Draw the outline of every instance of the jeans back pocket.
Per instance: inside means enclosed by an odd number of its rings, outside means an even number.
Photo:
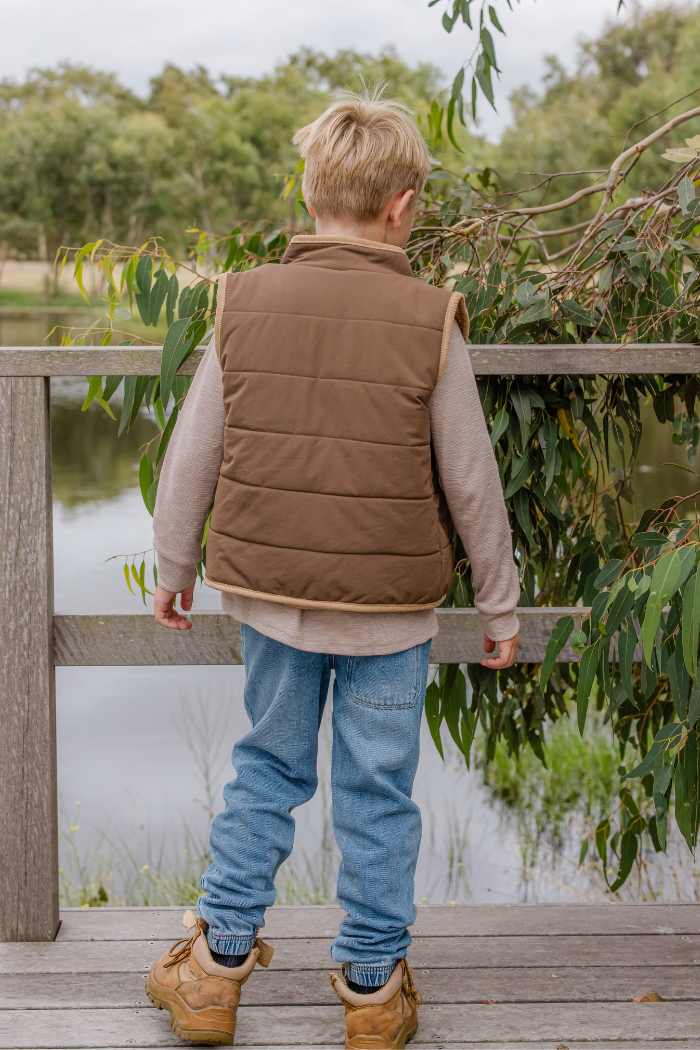
[[[423,677],[421,654],[425,646],[416,646],[402,652],[387,655],[355,656],[349,658],[347,672],[349,693],[354,701],[368,707],[380,709],[397,709],[413,707],[419,698]]]

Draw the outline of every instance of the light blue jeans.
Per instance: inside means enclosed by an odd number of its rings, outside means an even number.
[[[337,656],[300,651],[265,636],[245,624],[241,628],[246,679],[245,704],[253,729],[234,746],[232,759],[237,775],[224,789],[225,808],[212,822],[210,840],[212,864],[202,877],[198,911],[209,925],[209,948],[220,954],[244,954],[251,949],[256,930],[264,925],[265,909],[276,901],[275,875],[292,850],[295,824],[291,811],[313,797],[317,787],[318,735],[331,675],[334,669],[332,770],[333,830],[342,855],[337,886],[338,901],[346,912],[331,948],[332,959],[346,963],[347,978],[362,985],[383,984],[412,941],[407,927],[415,921],[414,876],[421,836],[421,816],[410,796],[418,761],[420,725],[427,679],[430,642],[387,656]]]

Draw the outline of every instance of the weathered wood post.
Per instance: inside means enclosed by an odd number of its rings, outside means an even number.
[[[50,389],[48,377],[0,378],[0,688],[0,941],[50,941],[58,929],[58,855],[55,684],[53,653],[53,588]]]

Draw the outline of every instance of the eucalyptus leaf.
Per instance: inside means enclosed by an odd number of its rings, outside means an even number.
[[[688,723],[691,729],[695,726],[700,715],[700,681],[697,676],[693,682],[688,705]]]
[[[662,557],[656,565],[651,580],[642,633],[644,660],[651,667],[651,654],[663,609],[667,601],[678,585],[681,571],[681,559],[677,550],[672,550]]]
[[[540,689],[544,691],[554,666],[557,657],[567,643],[574,629],[575,624],[573,616],[565,616],[557,620],[547,645],[545,656],[541,666],[539,680]]]
[[[577,704],[578,726],[580,735],[583,736],[590,697],[596,676],[599,658],[599,645],[596,643],[589,646],[584,650],[579,668],[579,674],[577,686]]]
[[[163,406],[167,407],[176,373],[186,358],[193,344],[190,319],[186,317],[175,321],[167,331],[163,347],[160,378],[161,388],[161,399]]]
[[[598,574],[595,579],[595,586],[599,591],[609,586],[618,576],[622,567],[622,562],[618,559],[612,559],[604,565]]]
[[[495,446],[500,438],[507,429],[510,417],[506,409],[502,408],[495,415],[492,423],[490,435],[492,447]]]
[[[139,484],[143,500],[148,508],[148,493],[150,488],[153,483],[153,467],[147,452],[142,455],[139,467]]]
[[[642,777],[653,771],[654,764],[658,756],[663,754],[680,743],[684,732],[682,724],[676,722],[661,726],[652,744],[642,762],[624,776],[623,779],[633,779]]]
[[[686,584],[683,599],[682,640],[683,655],[686,668],[690,676],[695,676],[698,665],[698,650],[700,642],[700,574],[696,571]]]
[[[441,757],[444,761],[444,754],[440,734],[440,726],[442,719],[440,708],[440,690],[437,683],[434,681],[427,687],[425,701],[425,710],[426,718],[430,732],[436,747]]]
[[[700,808],[698,796],[698,786],[700,779],[700,754],[697,731],[693,730],[687,736],[684,746],[679,749],[676,771],[674,779],[675,797],[675,814],[678,827],[692,853],[695,850],[700,822]]]

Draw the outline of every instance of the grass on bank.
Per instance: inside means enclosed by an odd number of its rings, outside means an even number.
[[[615,809],[618,802],[620,755],[609,728],[600,714],[588,722],[585,739],[581,739],[574,719],[564,719],[548,729],[545,769],[529,748],[516,761],[499,748],[491,765],[483,770],[484,780],[503,820],[516,831],[522,858],[522,899],[537,899],[537,886],[545,883],[569,890],[573,899],[589,901],[612,899],[624,901],[700,900],[700,873],[671,815],[668,825],[667,855],[657,854],[647,846],[641,851],[630,878],[615,895],[610,893],[594,842],[595,829],[603,816]],[[631,786],[640,809],[648,802],[640,782],[634,781]],[[608,866],[608,881],[613,882],[618,868]],[[583,841],[590,843],[584,861],[580,862]]]

